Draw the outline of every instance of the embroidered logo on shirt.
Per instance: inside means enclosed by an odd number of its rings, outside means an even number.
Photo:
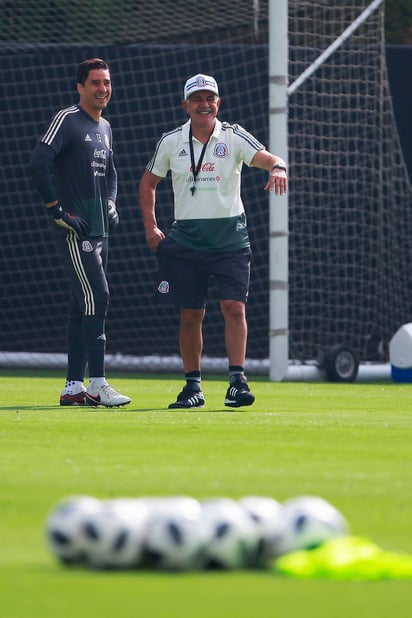
[[[159,284],[158,289],[158,291],[163,294],[167,294],[169,291],[169,282],[165,281],[163,281]]]
[[[90,136],[88,135],[90,134],[86,134],[85,139],[84,137],[84,141],[87,141],[91,142],[92,140]]]
[[[220,158],[224,158],[228,156],[229,154],[227,144],[223,143],[217,143],[215,146],[213,154],[216,157]]]
[[[188,154],[185,150],[184,148],[178,153],[178,157],[181,157],[188,156]]]

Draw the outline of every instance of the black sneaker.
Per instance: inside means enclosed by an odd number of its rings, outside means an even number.
[[[238,407],[252,405],[255,400],[254,396],[250,391],[249,387],[247,383],[242,381],[238,381],[230,385],[226,393],[226,397],[224,402],[225,406],[234,407]]]
[[[169,409],[188,408],[196,407],[200,408],[204,406],[204,396],[201,390],[196,391],[186,385],[177,397],[176,402],[172,403],[168,406]]]

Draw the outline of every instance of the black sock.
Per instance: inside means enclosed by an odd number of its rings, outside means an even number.
[[[185,377],[187,384],[190,388],[191,389],[195,391],[200,391],[201,389],[201,372],[197,370],[196,371],[192,371],[187,373],[185,373]]]
[[[247,382],[246,377],[244,374],[244,367],[240,366],[229,366],[229,383],[232,384],[241,381]]]

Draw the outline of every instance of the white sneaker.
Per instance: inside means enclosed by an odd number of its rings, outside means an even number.
[[[95,392],[90,392],[90,386],[87,387],[85,396],[87,405],[92,406],[97,406],[101,405],[107,407],[116,407],[126,405],[132,402],[130,398],[119,393],[109,384],[105,384],[97,388]]]

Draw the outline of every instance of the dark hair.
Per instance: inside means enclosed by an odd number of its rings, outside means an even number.
[[[92,58],[84,61],[79,65],[77,72],[77,83],[84,85],[86,81],[90,71],[96,69],[103,69],[110,70],[107,62],[101,59],[97,58]]]

